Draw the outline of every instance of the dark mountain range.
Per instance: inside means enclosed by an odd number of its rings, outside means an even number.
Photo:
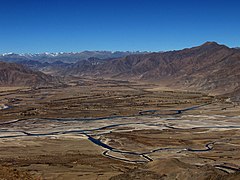
[[[60,81],[56,78],[38,71],[34,71],[21,65],[10,63],[0,62],[0,86],[32,86],[30,87],[42,86],[55,85],[59,84]]]
[[[107,59],[120,58],[133,54],[142,54],[147,52],[128,52],[130,51],[124,52],[118,51],[114,52],[108,51],[82,51],[84,52],[72,53],[52,53],[32,54],[21,54],[9,53],[0,55],[0,61],[10,62],[29,61],[38,61],[42,63],[48,62],[49,63],[60,61],[67,63],[73,63],[78,62],[76,61],[86,60],[90,58]]]
[[[97,63],[93,63],[90,61],[85,61],[79,62],[67,67],[67,70],[63,73],[70,75],[106,77],[137,80],[153,81],[165,84],[169,86],[189,88],[214,92],[226,93],[234,90],[239,87],[240,81],[240,50],[222,45],[220,45],[214,42],[209,42],[197,47],[175,51],[137,55],[131,55],[124,58],[114,59]]]
[[[236,48],[232,48],[212,42],[208,42],[200,46],[185,49],[177,51],[161,52],[157,53],[139,54],[130,55],[121,58],[105,59],[93,58],[83,59],[73,63],[65,63],[61,61],[55,61],[51,63],[47,62],[41,62],[33,60],[16,60],[20,63],[34,70],[38,70],[55,75],[68,76],[77,76],[104,77],[128,80],[138,80],[143,81],[156,82],[165,86],[194,90],[200,90],[220,94],[226,94],[236,92],[233,94],[239,94],[240,76],[240,50]]]

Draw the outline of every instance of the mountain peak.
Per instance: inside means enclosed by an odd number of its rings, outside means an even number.
[[[210,41],[205,42],[202,46],[220,46],[217,42],[211,41],[213,42]]]
[[[200,47],[201,48],[208,49],[211,48],[209,49],[213,48],[211,49],[220,48],[228,48],[229,50],[229,47],[225,45],[218,44],[217,42],[211,42],[209,41],[205,43],[198,47]]]

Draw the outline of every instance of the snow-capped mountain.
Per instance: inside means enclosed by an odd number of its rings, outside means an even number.
[[[5,53],[0,55],[0,61],[11,62],[28,61],[32,60],[33,61],[38,61],[42,63],[46,62],[50,63],[58,61],[61,61],[65,63],[72,63],[83,60],[86,60],[90,58],[107,59],[121,58],[130,55],[135,54],[139,54],[148,53],[146,52],[132,52],[128,51],[124,52],[118,51],[114,52],[108,51],[84,51],[82,52],[73,52],[67,53],[63,52],[53,53],[44,52],[46,53],[30,54],[32,53],[26,54],[25,54]]]

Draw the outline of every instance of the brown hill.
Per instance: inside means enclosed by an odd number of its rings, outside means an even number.
[[[161,53],[154,53],[128,56],[124,58],[105,61],[99,64],[92,64],[88,61],[84,62],[84,68],[80,68],[83,66],[72,66],[67,71],[68,74],[73,75],[87,75],[101,77],[108,77],[129,79],[151,81],[156,81],[169,86],[188,88],[220,93],[225,93],[233,91],[239,87],[240,79],[240,50],[226,47],[228,46],[220,45],[214,42],[208,42],[200,46],[176,51],[172,51]]]
[[[51,76],[38,71],[34,71],[27,68],[21,65],[10,63],[0,62],[0,86],[41,86],[52,85],[56,83],[57,83],[58,80],[55,78]]]

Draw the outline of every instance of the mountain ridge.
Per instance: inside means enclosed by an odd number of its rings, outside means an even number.
[[[154,82],[168,87],[195,90],[219,94],[240,94],[234,92],[239,89],[240,81],[240,49],[232,48],[213,42],[207,42],[199,46],[178,50],[163,52],[158,52],[128,55],[120,58],[106,58],[108,59],[92,58],[85,59],[72,63],[65,63],[60,60],[52,62],[42,62],[31,60],[17,62],[36,70],[40,70],[46,73],[61,76],[77,76],[82,77],[86,76],[96,78],[109,78],[129,80]]]
[[[0,86],[26,86],[31,87],[46,86],[50,86],[59,84],[60,82],[58,78],[48,75],[45,74],[39,71],[34,71],[28,68],[18,64],[12,63],[0,62]]]
[[[117,78],[121,79],[138,80],[160,82],[158,83],[169,81],[166,85],[173,87],[175,86],[195,89],[199,90],[221,92],[226,93],[234,90],[240,83],[240,61],[240,50],[228,47],[224,45],[220,45],[215,42],[207,42],[201,45],[191,48],[187,48],[182,50],[136,55],[130,55],[123,58],[114,59],[106,61],[97,65],[90,65],[90,62],[85,62],[84,66],[88,68],[81,68],[81,67],[72,65],[72,67],[67,69],[68,75],[88,76]]]

